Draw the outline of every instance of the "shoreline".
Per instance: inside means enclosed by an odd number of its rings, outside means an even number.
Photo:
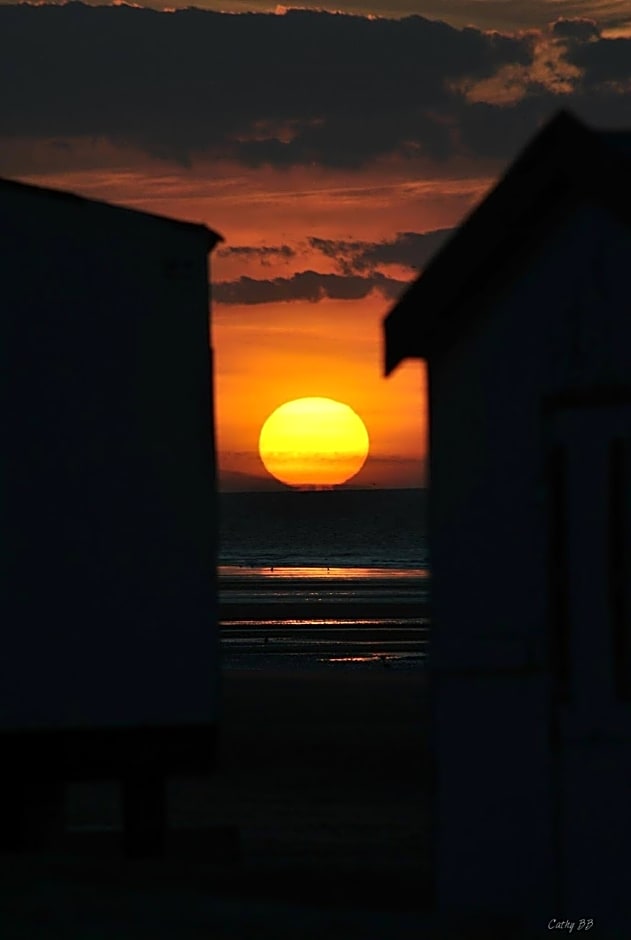
[[[398,670],[423,670],[429,641],[429,625],[420,618],[382,620],[374,617],[363,620],[357,616],[353,619],[331,618],[318,620],[312,616],[307,619],[268,619],[223,621],[220,625],[220,647],[224,669],[258,669],[281,668],[287,673],[297,673],[320,668],[339,671],[346,670],[393,668]]]
[[[219,621],[223,624],[239,621],[263,622],[296,620],[313,623],[342,620],[347,621],[379,619],[420,623],[425,623],[429,616],[429,603],[423,602],[380,601],[376,600],[360,601],[352,600],[346,601],[330,602],[324,601],[291,601],[283,602],[258,600],[254,602],[221,600],[219,606]]]

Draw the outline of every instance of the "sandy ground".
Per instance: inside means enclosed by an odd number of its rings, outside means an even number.
[[[297,674],[284,671],[227,671],[224,675],[223,715],[218,770],[209,781],[173,779],[169,787],[169,810],[172,835],[165,859],[132,862],[121,859],[115,830],[87,834],[85,827],[116,827],[119,818],[115,784],[73,786],[68,795],[68,823],[77,830],[64,853],[0,858],[0,936],[4,939],[119,940],[153,938],[228,940],[303,938],[401,940],[418,936],[461,938],[492,935],[471,932],[468,925],[436,925],[428,915],[429,867],[425,691],[422,674],[376,668],[351,671],[329,667]]]
[[[380,667],[352,672],[330,668],[293,675],[269,672],[260,676],[246,671],[226,676],[224,732],[220,748],[220,771],[215,782],[221,793],[217,800],[225,805],[225,816],[240,825],[244,865],[260,873],[285,867],[308,869],[327,880],[334,873],[360,870],[411,875],[416,882],[423,871],[423,847],[426,831],[423,683],[421,674],[394,673]],[[407,901],[416,904],[416,891]]]

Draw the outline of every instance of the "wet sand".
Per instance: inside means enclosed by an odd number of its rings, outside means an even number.
[[[325,902],[346,901],[350,895],[339,879],[363,872],[366,890],[362,895],[361,883],[353,887],[355,897],[369,903],[373,895],[368,883],[387,877],[396,887],[394,903],[412,908],[420,904],[419,884],[426,869],[427,827],[424,686],[422,673],[397,673],[381,668],[346,669],[329,666],[298,671],[286,669],[226,669],[223,675],[223,698],[217,770],[209,779],[174,779],[169,782],[169,811],[173,845],[195,842],[195,830],[206,829],[206,841],[192,853],[214,869],[215,883],[223,889]],[[69,822],[76,827],[119,824],[116,788],[111,783],[73,786],[69,807]]]
[[[353,620],[378,617],[399,620],[422,620],[429,615],[429,606],[425,603],[408,604],[401,602],[389,602],[377,603],[371,599],[364,602],[354,600],[347,602],[323,602],[318,604],[295,602],[275,603],[271,601],[256,606],[247,602],[233,602],[221,604],[219,609],[220,621],[226,623],[232,621],[256,619],[275,620],[312,620],[319,621],[345,619]]]
[[[224,701],[218,770],[210,780],[172,780],[169,789],[170,840],[165,858],[131,861],[121,858],[116,831],[96,833],[94,840],[76,830],[64,851],[41,856],[0,856],[0,935],[3,940],[314,940],[509,940],[526,936],[514,925],[436,917],[430,909],[429,820],[426,692],[422,670],[408,673],[375,668],[353,670],[324,667],[301,671],[227,669],[223,681]],[[117,826],[118,812],[116,786],[108,783],[71,788],[68,810],[71,826]]]
[[[375,897],[368,883],[387,877],[397,888],[398,903],[412,907],[419,904],[427,843],[427,761],[424,748],[424,684],[422,674],[391,673],[384,669],[347,670],[328,667],[294,674],[280,671],[227,671],[224,682],[224,718],[219,758],[220,766],[215,782],[218,803],[223,802],[225,816],[240,827],[244,868],[260,877],[285,871],[292,883],[291,894],[348,897],[338,880],[344,875],[364,873],[363,902]],[[360,877],[356,889],[362,894]]]
[[[425,713],[423,675],[365,669],[356,671],[328,667],[297,672],[285,670],[226,670],[223,679],[223,709],[217,771],[210,780],[175,779],[169,784],[170,845],[164,860],[125,862],[116,850],[116,833],[97,833],[92,845],[82,826],[117,826],[117,791],[113,783],[73,786],[69,794],[68,821],[76,830],[65,854],[36,857],[1,858],[0,923],[4,937],[145,937],[143,924],[153,925],[147,936],[198,937],[341,937],[370,936],[369,923],[388,937],[405,937],[427,902],[428,868],[427,765],[424,749]],[[197,933],[188,920],[209,927]],[[179,910],[179,927],[168,921]]]

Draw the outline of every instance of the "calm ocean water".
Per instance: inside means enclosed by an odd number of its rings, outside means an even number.
[[[422,660],[427,637],[426,609],[429,579],[425,526],[426,494],[419,490],[340,490],[299,492],[290,490],[268,493],[233,493],[220,495],[220,538],[219,567],[224,659],[228,665],[244,667],[321,664],[344,666],[396,665],[400,668],[417,665]]]
[[[220,566],[287,567],[346,567],[372,569],[419,569],[428,565],[425,533],[426,493],[421,490],[337,490],[326,491],[283,491],[267,493],[225,493],[220,495]]]

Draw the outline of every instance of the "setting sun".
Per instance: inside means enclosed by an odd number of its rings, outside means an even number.
[[[266,420],[260,433],[259,450],[262,462],[269,473],[282,482],[292,486],[327,487],[342,484],[356,475],[365,462],[369,449],[369,437],[363,421],[348,405],[328,398],[310,397],[286,402],[275,410]]]

